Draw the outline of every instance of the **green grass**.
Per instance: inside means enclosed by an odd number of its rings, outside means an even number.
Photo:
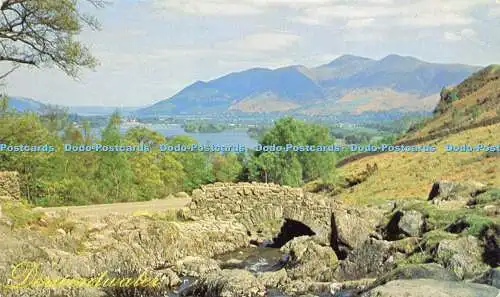
[[[9,220],[12,224],[12,227],[24,227],[33,224],[37,222],[41,219],[43,215],[37,212],[34,212],[28,204],[21,202],[12,201],[8,201],[2,204],[2,212]]]
[[[423,239],[423,244],[427,250],[435,246],[440,242],[443,240],[450,240],[455,239],[459,236],[458,235],[447,232],[443,230],[434,230],[424,234]]]
[[[475,198],[477,204],[485,204],[495,202],[500,202],[500,189],[498,188],[493,188],[484,193],[481,194],[476,197]]]
[[[420,212],[427,217],[427,223],[430,228],[434,230],[439,229],[443,229],[463,217],[469,225],[465,232],[470,235],[478,236],[480,234],[481,230],[490,225],[500,223],[500,218],[493,218],[485,215],[482,205],[479,205],[474,208],[455,208],[457,209],[439,208],[439,207],[424,201],[415,202],[409,203],[402,208],[405,210],[415,210]]]

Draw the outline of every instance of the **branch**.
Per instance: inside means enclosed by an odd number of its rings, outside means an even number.
[[[0,5],[0,10],[4,10],[8,8],[9,6],[19,3],[25,2],[27,0],[3,0],[2,3],[1,7]]]
[[[31,60],[27,60],[19,58],[10,57],[0,56],[0,61],[9,61],[19,63],[21,64],[36,65],[35,61]]]
[[[1,75],[0,76],[0,80],[2,80],[12,73],[13,72],[19,68],[19,65],[17,65],[15,66],[7,72]]]

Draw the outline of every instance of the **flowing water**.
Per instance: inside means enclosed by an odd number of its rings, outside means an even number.
[[[220,256],[215,259],[218,260],[222,263],[221,268],[224,269],[244,269],[256,274],[269,271],[275,271],[282,268],[284,257],[280,250],[275,248],[264,248],[250,247],[237,250]],[[182,284],[167,295],[170,297],[180,297],[182,291],[189,287],[197,279],[190,277],[182,278]],[[290,297],[277,290],[269,290],[267,296],[272,297]]]
[[[216,257],[216,260],[221,261],[221,269],[244,269],[256,274],[278,270],[282,268],[287,259],[287,256],[282,254],[278,248],[249,247],[241,249]],[[183,278],[183,283],[167,296],[172,297],[181,297],[180,293],[191,285],[197,279],[193,278]],[[266,297],[291,297],[276,289],[268,289]],[[348,292],[340,292],[335,295],[335,297],[353,297],[352,293]],[[328,292],[322,292],[324,293],[315,294],[321,297],[331,297],[332,295]]]

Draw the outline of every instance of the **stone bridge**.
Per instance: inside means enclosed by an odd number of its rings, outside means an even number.
[[[308,234],[306,229],[312,230],[320,241],[338,248],[339,244],[351,248],[361,243],[373,229],[380,217],[367,209],[347,207],[333,200],[320,195],[306,192],[302,189],[263,183],[217,183],[207,185],[193,191],[190,207],[192,214],[197,217],[206,219],[229,220],[235,219],[246,227],[250,236],[259,238],[263,238],[287,232]],[[287,226],[296,230],[286,230]]]

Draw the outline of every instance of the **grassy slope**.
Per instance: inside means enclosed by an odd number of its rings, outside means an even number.
[[[355,174],[365,169],[367,164],[377,163],[379,169],[364,182],[341,194],[343,199],[355,202],[367,202],[376,200],[414,198],[426,199],[432,185],[434,181],[443,179],[460,181],[473,180],[492,185],[500,186],[500,154],[493,155],[482,152],[446,153],[443,148],[445,144],[462,144],[466,143],[475,144],[483,143],[488,144],[500,143],[500,124],[496,125],[469,130],[445,138],[435,143],[438,150],[434,153],[388,153],[372,156],[349,164],[341,169],[341,175]]]
[[[496,187],[500,187],[500,153],[471,152],[455,153],[445,152],[444,146],[448,144],[459,145],[468,144],[473,145],[480,144],[493,145],[500,144],[500,124],[466,130],[460,133],[452,134],[424,144],[432,144],[437,146],[437,153],[388,153],[370,156],[346,165],[340,169],[343,176],[357,175],[365,169],[367,165],[377,163],[378,170],[365,181],[341,194],[341,198],[347,201],[365,203],[372,203],[389,199],[406,199],[411,198],[426,199],[433,182],[437,180],[467,181],[472,180]],[[403,139],[410,139],[424,136],[447,129],[465,125],[500,115],[500,66],[492,65],[474,74],[456,87],[459,100],[453,101],[449,109],[429,120],[418,130],[406,135]],[[471,109],[476,109],[475,113],[470,113]]]

